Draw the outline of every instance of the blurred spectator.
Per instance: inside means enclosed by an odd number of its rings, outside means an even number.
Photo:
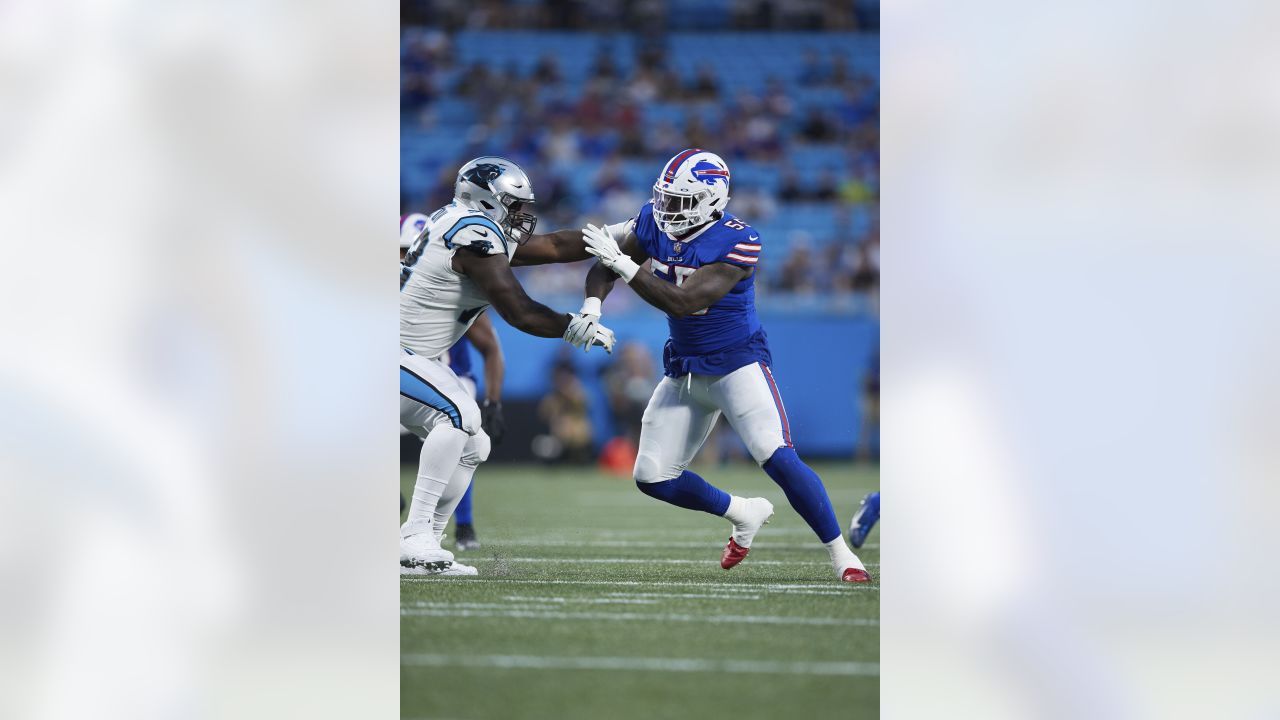
[[[836,125],[827,114],[817,107],[810,108],[801,127],[800,134],[803,139],[809,142],[830,142],[836,140]]]
[[[548,131],[541,144],[542,154],[545,159],[559,170],[567,170],[577,163],[581,156],[580,139],[580,133],[570,121],[567,116],[559,115],[554,118]]]
[[[719,85],[715,74],[710,66],[704,64],[699,68],[695,77],[688,89],[688,98],[696,100],[715,100],[719,95]]]
[[[606,80],[616,80],[619,76],[619,71],[611,53],[607,46],[602,46],[598,52],[591,69],[591,75],[593,78]]]
[[[839,52],[832,52],[830,65],[831,71],[828,80],[831,85],[838,86],[843,86],[850,80],[850,76],[846,59],[844,54]]]
[[[491,98],[496,95],[500,89],[498,82],[490,70],[488,64],[481,61],[477,61],[459,75],[453,90],[455,96],[464,98],[481,99]]]
[[[646,144],[645,154],[653,154],[661,156],[673,155],[679,149],[688,145],[683,135],[673,122],[669,120],[662,120],[654,125],[651,130],[650,136]]]
[[[553,370],[551,390],[542,399],[538,407],[539,416],[549,428],[549,438],[554,442],[547,442],[543,439],[535,440],[542,445],[539,455],[550,461],[565,461],[575,463],[585,463],[591,460],[592,427],[588,417],[588,397],[572,366],[566,363],[557,363]]]
[[[633,443],[638,442],[642,416],[656,384],[654,360],[643,344],[632,342],[623,345],[615,361],[604,372],[604,387],[617,434],[625,436]]]
[[[826,81],[827,73],[820,63],[818,54],[812,50],[807,50],[804,55],[803,65],[796,79],[799,84],[803,86],[816,86]]]
[[[551,85],[559,83],[561,79],[558,63],[553,55],[548,54],[542,56],[539,60],[533,71],[532,78],[534,81],[542,84]]]
[[[734,193],[733,198],[734,208],[732,213],[750,223],[756,223],[768,221],[776,212],[777,206],[772,194],[764,191],[758,187],[746,186],[740,186]]]
[[[776,277],[776,288],[785,291],[805,295],[816,293],[815,270],[812,264],[809,235],[801,231],[795,231],[789,236],[791,251]]]
[[[798,175],[793,168],[788,167],[783,174],[779,190],[779,199],[785,202],[795,202],[804,199],[804,191],[800,184]]]
[[[839,198],[844,202],[851,204],[863,204],[868,203],[878,198],[878,165],[870,161],[864,161],[855,169],[855,174],[844,182],[839,189]]]
[[[836,199],[837,192],[836,179],[835,174],[828,168],[824,168],[820,174],[809,198],[814,200],[823,201],[831,201]]]
[[[781,81],[775,75],[767,79],[763,99],[766,112],[779,119],[784,119],[790,117],[794,109],[794,104]]]
[[[876,216],[879,187],[879,96],[874,61],[866,62],[871,45],[787,40],[791,55],[762,67],[752,55],[772,50],[744,37],[740,52],[701,55],[693,75],[677,75],[669,61],[678,45],[696,36],[643,32],[644,23],[662,22],[667,3],[571,2],[482,3],[469,9],[452,2],[421,0],[405,16],[439,24],[436,29],[405,27],[402,55],[402,205],[417,211],[448,204],[457,167],[478,154],[503,154],[524,165],[535,180],[540,231],[580,226],[588,221],[616,222],[632,216],[647,197],[662,162],[685,147],[704,147],[723,155],[733,170],[731,209],[772,239],[802,229],[811,237],[790,257],[786,242],[773,245],[759,281],[763,303],[788,302],[786,294],[834,293],[862,297],[852,289],[878,285],[878,248],[866,226]],[[833,0],[731,0],[734,27],[847,27],[855,22],[851,9]],[[474,40],[458,48],[451,32],[460,29],[596,26],[612,16],[611,35],[590,39],[556,34],[521,56],[474,54]],[[529,287],[581,295],[581,268],[559,266],[521,269]],[[778,74],[739,83],[742,71],[761,67]],[[624,291],[614,300],[622,306],[635,299]],[[570,41],[579,48],[572,54],[560,46]],[[633,59],[617,55],[634,47]]]
[[[857,250],[857,261],[852,278],[852,290],[860,292],[873,292],[878,289],[879,273],[878,265],[874,260],[867,245],[860,245]]]

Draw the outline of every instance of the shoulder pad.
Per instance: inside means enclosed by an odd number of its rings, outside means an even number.
[[[508,241],[501,229],[487,216],[478,213],[467,215],[457,219],[451,227],[443,233],[442,238],[447,249],[466,247],[484,254],[507,254]]]

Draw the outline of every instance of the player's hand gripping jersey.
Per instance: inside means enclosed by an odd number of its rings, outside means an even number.
[[[400,341],[402,346],[427,358],[437,357],[449,350],[466,332],[479,314],[489,305],[489,301],[473,280],[453,269],[452,260],[461,247],[487,255],[504,255],[509,263],[518,245],[508,238],[496,223],[482,213],[461,206],[455,202],[438,210],[429,217],[424,230],[412,244],[402,265],[400,283]]]
[[[686,317],[668,316],[670,336],[664,351],[665,375],[676,377],[691,373],[711,375],[725,375],[742,366],[761,361],[770,364],[771,358],[766,337],[755,310],[755,273],[738,282],[726,295],[706,309]],[[658,277],[679,286],[700,267],[714,263],[729,263],[740,267],[755,268],[760,256],[761,244],[758,232],[727,212],[717,221],[686,238],[677,240],[659,229],[653,217],[653,204],[651,200],[642,207],[630,224],[642,249],[652,260],[652,272]]]

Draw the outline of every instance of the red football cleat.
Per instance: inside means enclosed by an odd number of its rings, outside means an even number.
[[[870,582],[871,579],[869,575],[866,571],[851,567],[845,569],[841,579],[845,582]]]
[[[750,547],[743,547],[738,545],[735,540],[731,537],[722,554],[721,565],[723,569],[730,569],[738,564],[747,556],[750,551]]]

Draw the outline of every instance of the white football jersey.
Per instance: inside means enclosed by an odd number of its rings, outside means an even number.
[[[426,358],[437,358],[455,344],[490,302],[472,279],[453,270],[452,260],[457,248],[465,246],[485,254],[505,256],[509,262],[517,247],[495,222],[482,213],[459,205],[455,202],[438,210],[430,216],[423,231],[411,245],[401,268],[400,325],[400,341],[402,346]]]

